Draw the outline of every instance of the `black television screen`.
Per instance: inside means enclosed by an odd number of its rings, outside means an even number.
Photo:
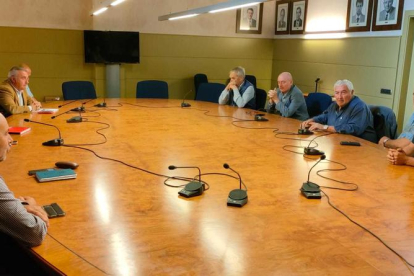
[[[129,32],[107,31],[100,31],[84,30],[84,37],[85,63],[140,63],[139,38],[139,32]]]

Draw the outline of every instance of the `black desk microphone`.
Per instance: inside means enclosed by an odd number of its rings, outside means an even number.
[[[242,187],[242,180],[240,174],[233,169],[226,163],[224,163],[223,166],[225,169],[229,169],[231,170],[238,175],[240,183],[239,189],[235,189],[230,192],[227,201],[227,206],[230,206],[241,207],[248,203],[248,199],[247,190],[242,190],[241,185]]]
[[[178,192],[178,194],[187,198],[201,195],[204,191],[205,190],[205,186],[201,181],[201,171],[199,167],[193,166],[178,167],[173,165],[171,165],[167,168],[170,170],[174,170],[178,168],[197,168],[199,171],[199,181],[192,181],[187,184],[186,185],[182,190]]]
[[[321,197],[320,188],[318,184],[309,181],[310,179],[310,174],[312,170],[318,163],[326,158],[325,154],[324,156],[323,154],[318,161],[312,166],[308,173],[308,177],[307,182],[304,182],[301,189],[300,189],[302,193],[306,198],[311,199],[320,199]]]
[[[57,139],[50,140],[42,143],[42,145],[47,146],[60,146],[64,144],[64,140],[61,137],[61,133],[58,127],[57,127],[53,125],[40,122],[35,121],[28,119],[24,119],[25,122],[30,122],[45,125],[53,127],[57,129],[59,134],[59,138]]]
[[[336,133],[334,132],[329,132],[331,133],[327,133],[317,136],[311,140],[307,147],[304,148],[304,154],[309,155],[322,155],[325,153],[322,151],[318,150],[315,148],[310,147],[311,143],[316,139],[320,137],[329,135],[334,134]]]
[[[79,100],[74,100],[69,102],[58,106],[58,108],[60,108],[67,105],[77,101]]]
[[[185,100],[188,94],[189,94],[193,91],[191,89],[190,91],[186,93],[183,99],[183,103],[182,101],[181,106],[182,108],[187,107],[191,107],[191,104],[190,103],[186,103]]]

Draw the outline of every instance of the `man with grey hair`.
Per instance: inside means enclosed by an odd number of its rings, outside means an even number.
[[[288,117],[296,119],[303,121],[309,118],[307,107],[302,91],[295,85],[293,84],[293,80],[292,75],[288,72],[282,72],[278,77],[278,88],[268,92],[269,101],[268,102],[268,107],[267,111],[270,113],[274,113],[279,114],[284,117]]]
[[[35,104],[40,106],[41,108],[41,103],[38,101],[37,101],[28,85],[27,84],[26,89],[27,95],[30,97]],[[30,78],[32,71],[28,64],[23,63],[18,66],[21,67],[25,69],[27,71],[29,79],[31,79]]]
[[[238,66],[230,71],[230,81],[221,94],[218,100],[219,104],[228,104],[233,106],[244,107],[255,109],[256,105],[255,100],[255,90],[253,84],[246,80],[245,79],[245,70],[242,66]]]
[[[382,21],[395,20],[396,10],[396,9],[393,5],[393,1],[395,0],[383,0],[383,4],[384,8],[380,13],[379,17],[379,21]]]
[[[8,74],[8,79],[3,82],[0,86],[0,112],[6,117],[15,114],[24,113],[38,110],[41,104],[33,102],[31,98],[27,96],[26,87],[29,82],[29,77],[28,73],[26,69],[22,67],[15,67],[17,66],[11,68]]]
[[[373,125],[373,116],[368,106],[354,94],[354,90],[352,82],[346,80],[338,80],[334,86],[335,96],[336,102],[332,103],[322,114],[317,116],[302,123],[302,127],[309,127],[309,130],[323,130],[329,132],[335,132],[357,136],[369,141],[376,143],[376,134]]]

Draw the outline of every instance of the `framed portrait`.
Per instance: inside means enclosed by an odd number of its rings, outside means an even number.
[[[262,30],[263,3],[258,4],[243,8],[237,10],[236,23],[236,33],[260,34],[261,34]]]
[[[404,0],[374,0],[374,11],[373,24],[372,31],[396,30],[400,30],[401,28],[402,17],[402,13],[404,5]]]
[[[290,0],[283,0],[281,1],[277,1],[276,4],[276,14],[275,19],[276,17],[275,26],[275,33],[276,35],[281,34],[289,34],[290,22]]]
[[[290,23],[290,34],[303,34],[305,30],[307,9],[308,0],[293,0],[292,3],[291,8]]]
[[[371,23],[372,8],[372,4],[373,0],[348,0],[347,20],[346,29],[347,32],[370,31]]]

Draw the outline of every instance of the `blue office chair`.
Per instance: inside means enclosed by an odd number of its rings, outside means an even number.
[[[137,83],[136,90],[136,98],[159,98],[168,99],[169,96],[168,91],[168,86],[167,82],[163,81],[153,80],[148,80],[146,81],[141,81]]]
[[[63,96],[64,100],[69,100],[90,99],[95,99],[97,98],[95,89],[93,83],[89,81],[70,81],[68,82],[63,82],[62,84],[62,88]]]
[[[265,90],[258,88],[256,90],[256,109],[259,110],[264,110],[267,97],[267,94]]]
[[[319,93],[313,92],[315,93],[309,93],[307,97],[305,99],[309,116],[312,118],[320,114],[324,111],[332,104],[332,97],[324,93]]]
[[[196,74],[194,77],[195,94],[195,99],[197,96],[197,94],[199,86],[203,83],[208,83],[208,80],[207,75],[203,74],[199,73],[201,74]]]
[[[397,139],[397,126],[396,117],[392,109],[388,108],[389,107],[382,106],[368,105],[373,115],[374,119],[374,127],[377,137],[377,143],[384,135],[392,139]]]
[[[205,101],[209,102],[218,103],[218,100],[221,93],[225,88],[226,87],[224,84],[218,83],[201,83],[199,87],[197,95],[195,100],[200,101]]]
[[[252,75],[245,75],[245,79],[249,81],[251,83],[252,83],[255,89],[257,88],[256,83],[257,85],[256,78],[256,77]]]

